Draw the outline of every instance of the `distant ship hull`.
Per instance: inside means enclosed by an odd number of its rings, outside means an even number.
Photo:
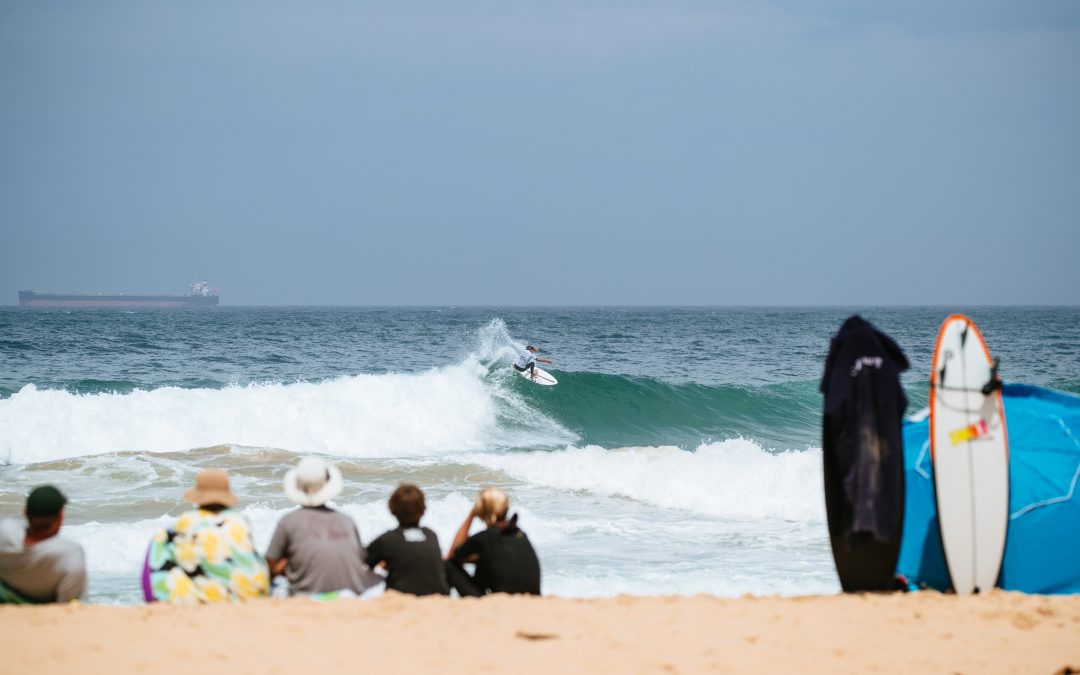
[[[68,293],[27,291],[19,291],[19,305],[23,307],[62,308],[164,308],[209,307],[219,305],[219,295],[176,295],[145,293]]]

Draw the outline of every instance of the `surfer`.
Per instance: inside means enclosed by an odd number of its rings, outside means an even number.
[[[518,372],[530,371],[530,378],[535,379],[535,366],[536,362],[551,364],[550,360],[538,358],[533,355],[542,351],[537,347],[528,344],[525,349],[519,356],[513,366]]]

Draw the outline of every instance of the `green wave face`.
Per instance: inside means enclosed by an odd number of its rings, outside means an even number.
[[[581,442],[610,448],[632,446],[671,445],[692,449],[705,441],[736,437],[753,438],[769,449],[797,449],[819,445],[821,400],[816,380],[758,386],[708,386],[694,383],[672,384],[656,379],[584,372],[555,372],[560,385],[549,388],[540,388],[523,381],[515,385],[531,406],[580,436]]]

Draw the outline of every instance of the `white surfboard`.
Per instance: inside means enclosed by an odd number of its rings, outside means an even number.
[[[1002,561],[1008,521],[1009,480],[1008,465],[1008,440],[1000,387],[990,386],[997,376],[990,354],[978,329],[970,319],[962,315],[951,315],[942,323],[933,357],[929,400],[931,445],[940,531],[947,565],[955,593],[962,594],[991,590],[996,584]]]
[[[538,384],[548,386],[556,385],[558,382],[553,376],[539,367],[534,368],[535,376],[530,376],[530,372],[527,370],[517,372],[524,378]]]

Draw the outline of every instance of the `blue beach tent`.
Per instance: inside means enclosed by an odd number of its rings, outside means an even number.
[[[999,586],[1007,590],[1049,594],[1080,593],[1080,491],[1076,490],[1080,473],[1080,397],[1035,386],[1005,384],[1003,389],[1010,458],[1010,517]],[[906,489],[905,517],[897,573],[904,576],[912,586],[946,590],[950,586],[938,525],[928,434],[928,418],[903,424]]]

